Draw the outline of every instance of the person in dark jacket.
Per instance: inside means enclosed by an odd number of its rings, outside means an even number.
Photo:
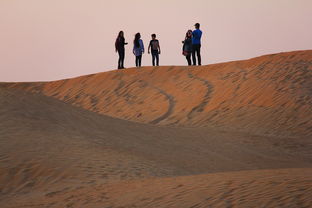
[[[192,65],[191,61],[191,57],[193,48],[192,39],[192,30],[188,30],[186,34],[185,40],[183,42],[182,40],[183,46],[183,50],[182,48],[183,52],[182,53],[186,58],[189,66]]]
[[[127,43],[125,42],[124,33],[123,31],[120,31],[116,40],[115,44],[115,48],[116,52],[118,52],[119,57],[118,62],[118,69],[124,69],[125,50],[125,47],[123,47],[129,43]]]

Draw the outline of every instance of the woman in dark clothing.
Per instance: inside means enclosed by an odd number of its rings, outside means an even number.
[[[183,48],[182,50],[183,50],[182,54],[186,57],[189,67],[191,65],[191,61],[192,49],[192,30],[188,30],[186,34],[185,40],[181,42],[183,43]]]
[[[118,63],[118,69],[124,69],[124,65],[125,51],[125,47],[123,47],[129,43],[126,43],[125,40],[123,31],[120,31],[116,40],[115,45],[116,53],[117,51],[119,56]]]

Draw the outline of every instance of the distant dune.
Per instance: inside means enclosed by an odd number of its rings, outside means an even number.
[[[22,83],[0,83],[0,208],[31,207],[100,207],[266,207],[312,207],[312,51],[298,51],[264,56],[253,59],[198,67],[176,66],[147,67],[118,70],[52,82]]]

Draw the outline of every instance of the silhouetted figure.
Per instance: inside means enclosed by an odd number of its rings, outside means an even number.
[[[192,47],[193,49],[192,45],[193,47],[192,40],[192,30],[188,30],[186,34],[185,40],[183,42],[182,40],[183,46],[183,50],[182,48],[183,52],[181,53],[186,57],[189,67],[192,64],[191,61]]]
[[[193,26],[195,26],[195,30],[192,33],[193,36],[192,37],[193,50],[192,53],[193,65],[196,65],[196,56],[194,55],[197,55],[198,63],[198,65],[201,65],[201,56],[200,51],[201,45],[201,41],[202,31],[199,29],[201,24],[197,23]]]
[[[116,53],[117,51],[119,56],[118,63],[118,69],[124,69],[125,50],[125,47],[123,47],[129,43],[126,43],[125,40],[123,31],[120,31],[116,40],[115,45]]]
[[[156,38],[156,34],[153,34],[151,35],[152,39],[149,44],[148,51],[148,53],[150,53],[150,49],[151,49],[152,59],[152,63],[154,67],[155,65],[155,58],[156,60],[156,65],[159,66],[159,55],[161,52],[159,42]]]
[[[136,59],[135,58],[136,67],[141,67],[142,54],[144,53],[144,45],[142,40],[140,39],[141,37],[140,33],[137,33],[135,36],[134,42],[133,53],[135,55]]]

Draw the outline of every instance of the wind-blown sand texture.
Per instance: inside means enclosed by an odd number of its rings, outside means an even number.
[[[248,60],[197,67],[178,66],[146,67],[107,72],[52,82],[24,83],[0,83],[0,207],[184,207],[312,207],[312,51],[298,51],[264,56]]]

